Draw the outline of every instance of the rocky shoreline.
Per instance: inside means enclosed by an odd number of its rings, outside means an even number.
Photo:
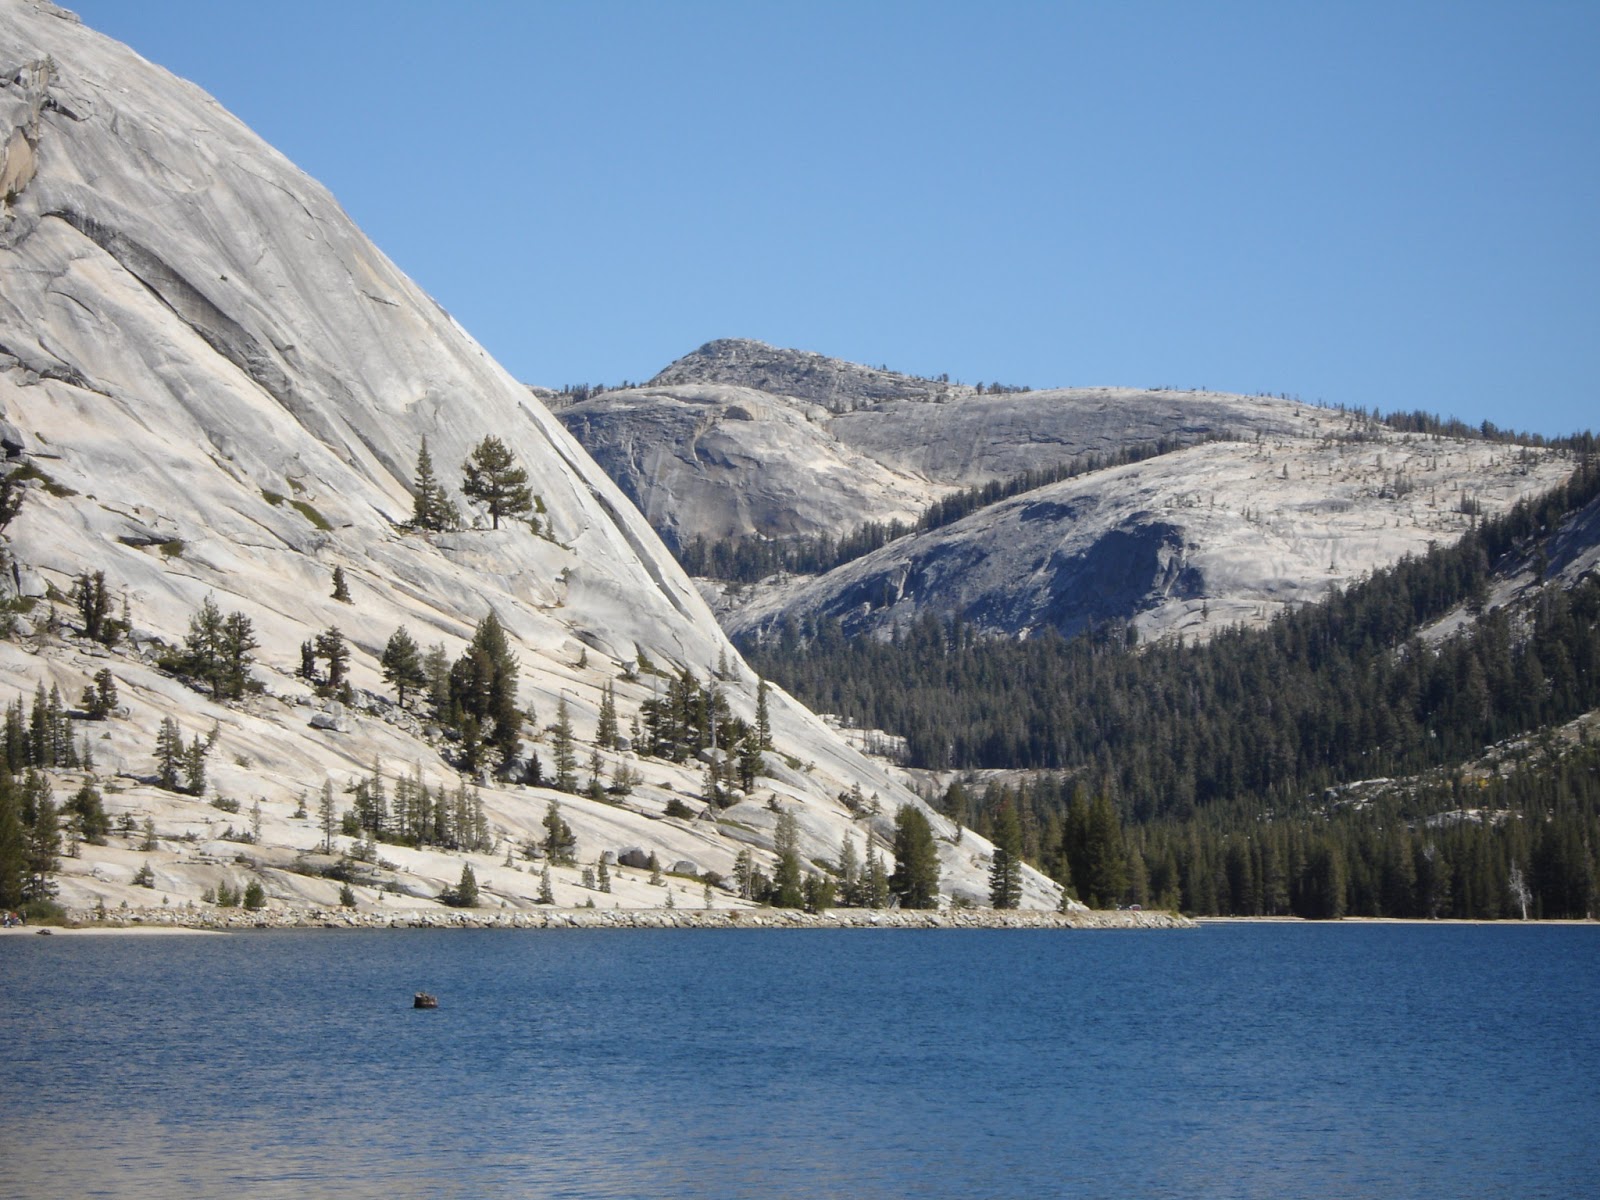
[[[86,931],[159,928],[228,931],[307,928],[346,929],[465,928],[488,929],[871,929],[1185,929],[1197,927],[1195,921],[1167,912],[1121,911],[1052,912],[1036,910],[957,909],[937,911],[840,909],[817,914],[781,909],[561,909],[530,911],[405,910],[389,912],[357,912],[339,909],[179,912],[160,908],[121,911],[102,917],[90,910],[68,910],[68,926]]]

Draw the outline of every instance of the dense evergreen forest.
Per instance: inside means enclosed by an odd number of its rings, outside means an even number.
[[[1591,576],[1569,590],[1552,583],[1512,606],[1486,606],[1497,572],[1550,570],[1548,535],[1600,494],[1600,468],[1592,436],[1569,441],[1577,465],[1567,484],[1474,528],[1454,546],[1434,548],[1258,630],[1226,629],[1199,645],[1176,639],[1133,649],[1124,629],[1105,629],[1070,640],[1049,634],[1023,642],[981,638],[957,624],[929,619],[886,642],[846,639],[835,624],[788,628],[747,650],[753,666],[814,708],[905,737],[909,764],[929,768],[1025,768],[1057,772],[1110,798],[1127,826],[1128,874],[1117,900],[1174,899],[1190,911],[1507,915],[1511,869],[1531,892],[1530,913],[1569,914],[1592,906],[1597,803],[1584,768],[1549,761],[1473,800],[1474,809],[1497,797],[1521,816],[1487,824],[1425,825],[1426,807],[1389,811],[1383,837],[1372,834],[1378,811],[1357,817],[1325,802],[1330,790],[1354,780],[1413,775],[1466,763],[1496,741],[1562,724],[1600,705],[1600,579]],[[1045,828],[1072,810],[1061,785],[1041,786],[1043,799],[1014,797],[1038,828],[1027,857],[1063,878],[1060,844]],[[952,813],[981,830],[1009,797],[992,792],[983,801],[951,800]],[[1461,605],[1472,618],[1453,636],[1425,642],[1418,633]],[[1441,855],[1455,873],[1479,863],[1481,880],[1452,880],[1447,899],[1432,876]],[[1382,863],[1413,881],[1380,904]],[[1534,860],[1582,861],[1581,886]],[[1465,805],[1432,785],[1422,794],[1448,808]]]
[[[1581,919],[1594,912],[1600,835],[1600,745],[1585,743],[1563,754],[1554,745],[1530,746],[1524,761],[1502,772],[1441,771],[1419,782],[1330,798],[1320,811],[1271,819],[1235,810],[1178,821],[1164,820],[1107,832],[1110,788],[1090,796],[1084,785],[1055,774],[986,787],[981,793],[955,782],[938,802],[948,815],[992,837],[1008,808],[1020,814],[1023,856],[1096,908],[1132,903],[1206,915],[1498,919],[1510,918]]]

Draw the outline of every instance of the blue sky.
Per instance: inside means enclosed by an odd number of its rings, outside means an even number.
[[[713,337],[744,336],[919,373],[1027,385],[1205,386],[1385,409],[1422,409],[1551,434],[1600,425],[1600,3],[1041,3],[513,2],[422,0],[77,0],[84,21],[203,87],[332,191],[366,232],[520,379],[545,385],[642,379]]]

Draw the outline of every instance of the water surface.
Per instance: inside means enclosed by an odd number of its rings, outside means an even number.
[[[1594,1135],[1600,1108],[1600,928],[1515,926],[1229,925],[1190,931],[510,931],[262,932],[223,938],[11,938],[0,941],[0,1195],[139,1197],[1215,1197],[1570,1197],[1593,1194],[1600,1166]],[[436,1012],[409,1007],[419,988],[441,998]]]

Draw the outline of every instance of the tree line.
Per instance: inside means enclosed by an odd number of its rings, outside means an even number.
[[[990,785],[978,793],[957,780],[938,801],[947,814],[1001,843],[1009,838],[1018,853],[1091,907],[1150,906],[1201,915],[1330,918],[1350,916],[1428,919],[1582,919],[1595,913],[1600,873],[1600,746],[1587,742],[1565,752],[1547,738],[1510,769],[1494,773],[1446,770],[1414,784],[1328,798],[1295,814],[1265,815],[1237,803],[1188,819],[1124,825],[1116,813],[1113,784],[1091,794],[1082,781],[1051,774]]]
[[[906,737],[908,765],[930,768],[1024,768],[1095,771],[1113,776],[1135,820],[1187,813],[1224,799],[1247,796],[1278,805],[1343,780],[1413,772],[1469,757],[1482,746],[1524,730],[1568,719],[1600,703],[1600,580],[1590,578],[1568,590],[1553,582],[1519,604],[1482,612],[1496,565],[1541,564],[1548,534],[1600,493],[1600,470],[1588,455],[1568,482],[1467,533],[1457,544],[1404,560],[1325,600],[1280,616],[1264,629],[1226,628],[1198,645],[1176,637],[1130,651],[1125,629],[1109,626],[1068,640],[1052,632],[1021,642],[980,636],[959,622],[927,618],[883,641],[846,638],[835,621],[787,625],[746,647],[750,664],[815,708]],[[1428,644],[1415,631],[1461,604],[1480,610],[1461,634]]]

